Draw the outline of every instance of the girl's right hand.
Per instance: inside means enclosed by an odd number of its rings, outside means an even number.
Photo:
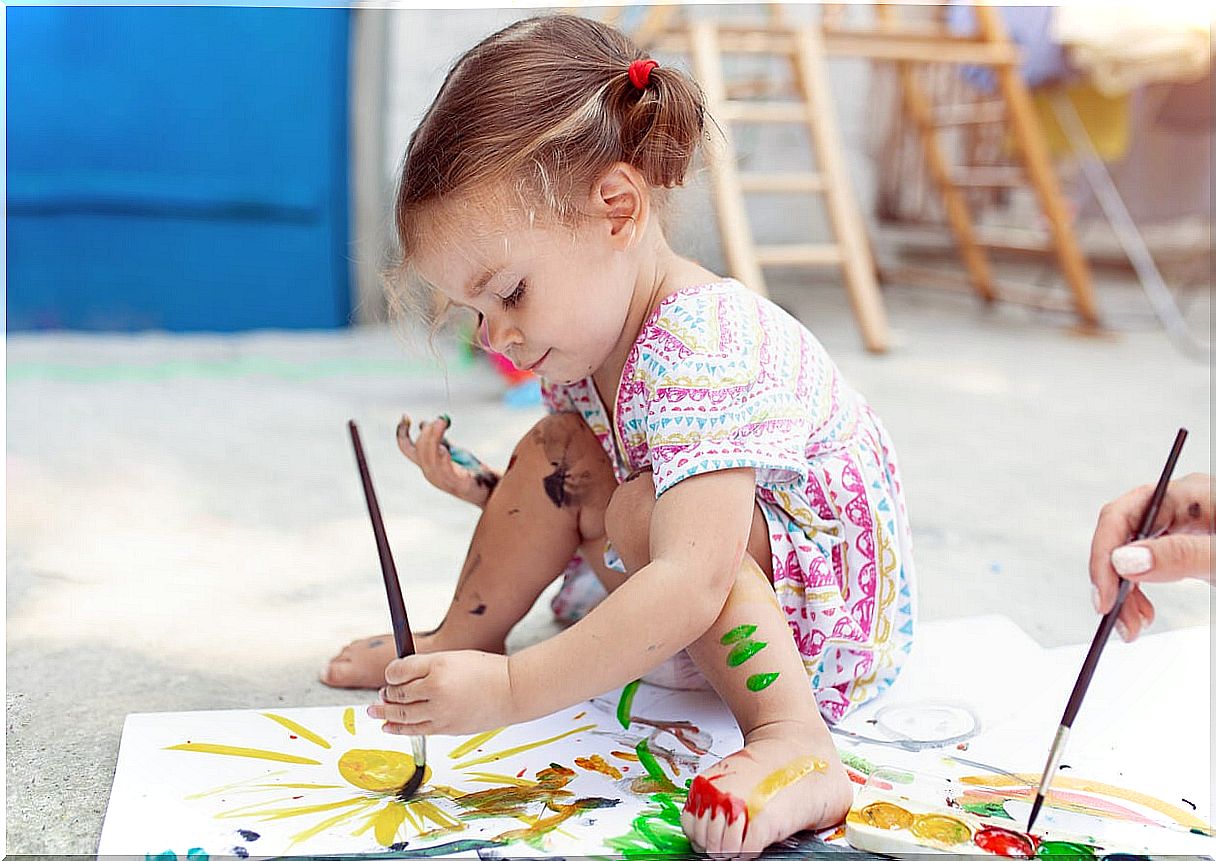
[[[429,483],[447,493],[483,508],[498,478],[487,467],[477,472],[454,463],[447,447],[442,441],[451,421],[444,415],[434,421],[421,423],[416,438],[410,438],[411,419],[404,413],[396,429],[397,444],[403,454],[412,462],[418,466]]]

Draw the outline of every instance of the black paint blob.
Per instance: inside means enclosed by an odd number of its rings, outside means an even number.
[[[546,494],[556,507],[561,508],[567,501],[566,481],[568,476],[568,468],[564,462],[560,464],[554,464],[555,470],[543,479],[543,483]]]
[[[251,842],[258,840],[260,838],[260,834],[250,830],[240,829],[236,832],[245,840]]]
[[[483,602],[476,607],[470,611],[471,614],[480,616],[485,614],[487,607]]]
[[[232,854],[239,858],[245,859],[249,857],[249,852],[247,848],[243,846],[238,845],[232,848]]]

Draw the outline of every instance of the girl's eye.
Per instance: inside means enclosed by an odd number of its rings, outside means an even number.
[[[525,291],[525,285],[523,281],[520,281],[509,295],[500,298],[504,308],[509,309],[515,307],[521,300]]]

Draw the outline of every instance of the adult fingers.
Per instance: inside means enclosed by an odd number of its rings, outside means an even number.
[[[1155,617],[1155,612],[1150,601],[1137,586],[1133,586],[1129,593],[1121,611],[1116,627],[1120,637],[1126,642],[1132,642],[1151,624]]]
[[[1106,614],[1113,605],[1118,587],[1118,576],[1111,564],[1111,552],[1132,537],[1136,528],[1135,522],[1152,493],[1152,486],[1139,487],[1104,505],[1100,511],[1092,539],[1089,563],[1089,575],[1095,591],[1094,604],[1097,612]]]
[[[1133,582],[1168,582],[1190,577],[1212,581],[1213,535],[1173,534],[1121,546],[1111,552],[1112,569]]]

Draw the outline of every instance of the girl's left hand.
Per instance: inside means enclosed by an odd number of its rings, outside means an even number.
[[[381,701],[367,708],[369,716],[387,721],[382,728],[385,732],[404,735],[461,735],[493,729],[517,722],[519,712],[513,701],[507,656],[471,650],[419,654],[395,660],[388,665],[385,674],[387,685],[380,690]]]

